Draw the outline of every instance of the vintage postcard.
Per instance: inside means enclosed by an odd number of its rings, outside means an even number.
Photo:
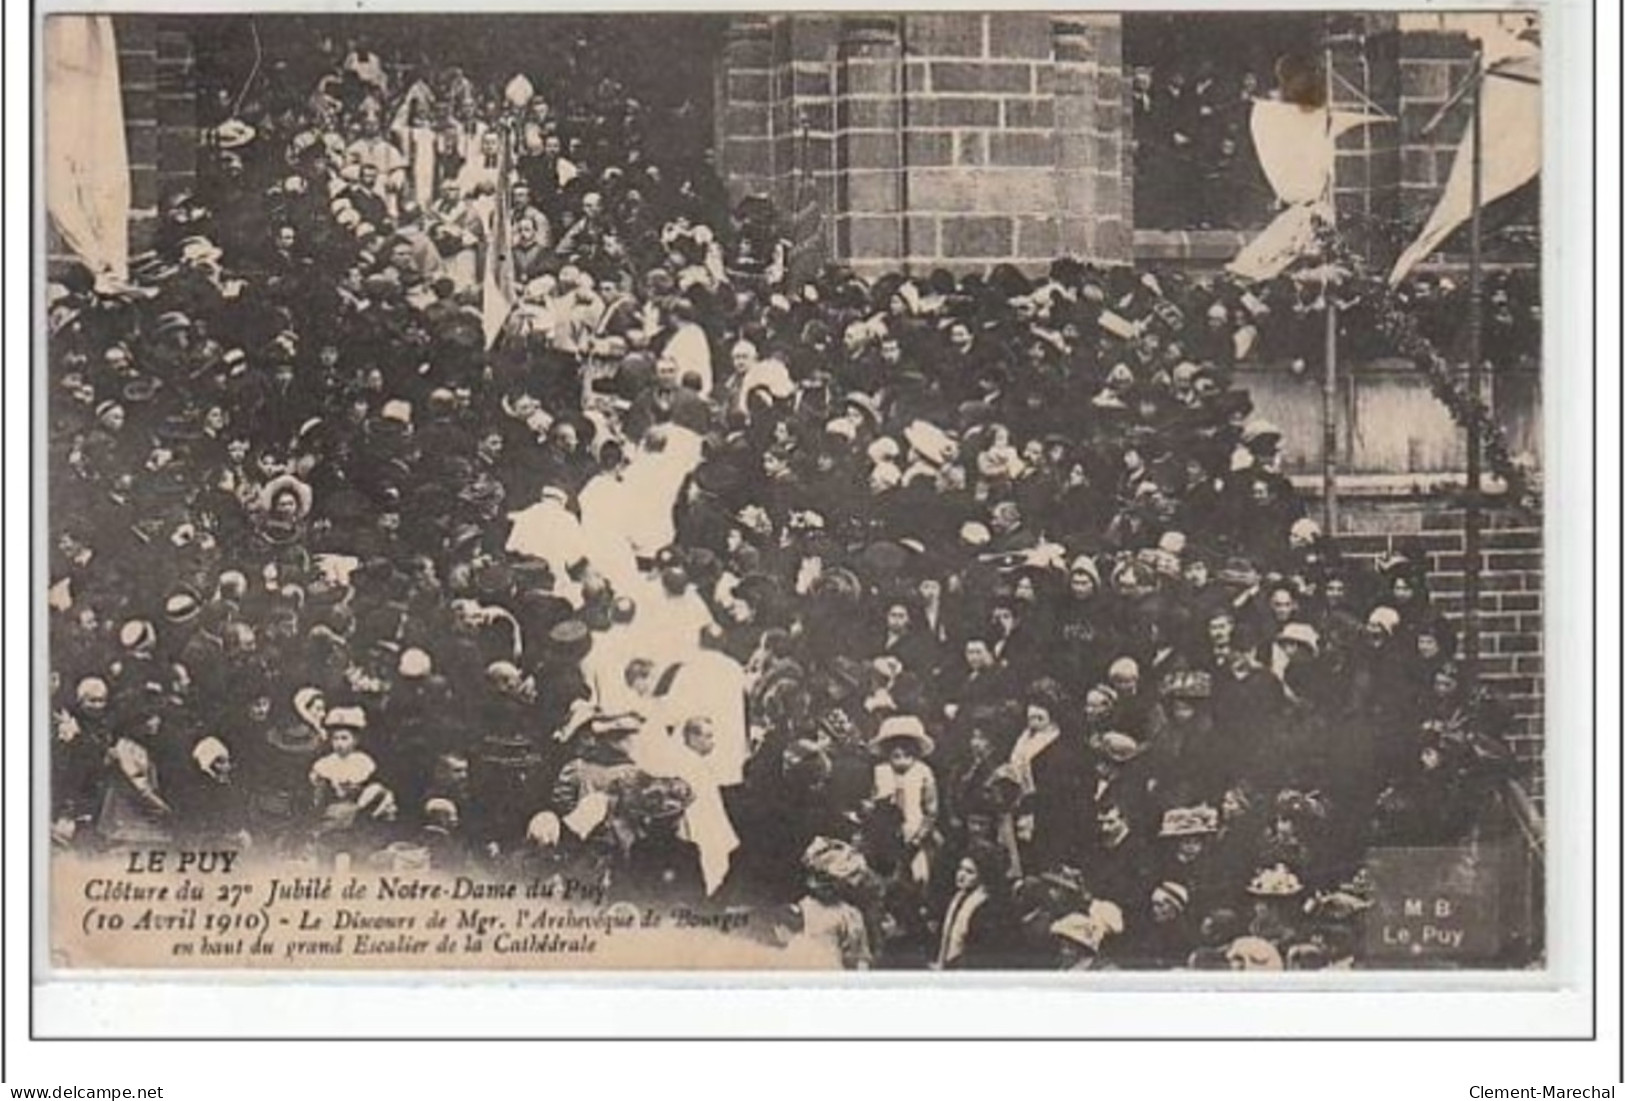
[[[1538,11],[340,14],[53,13],[42,18],[45,417],[49,722],[37,735],[52,970],[1290,971],[1545,968],[1546,739],[1543,663],[1542,26]]]

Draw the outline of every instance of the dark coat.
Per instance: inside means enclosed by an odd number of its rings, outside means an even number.
[[[662,905],[697,905],[705,899],[705,889],[698,846],[669,831],[655,831],[640,837],[630,847],[620,885],[625,896],[643,903]]]
[[[993,893],[977,908],[969,919],[961,954],[946,964],[947,970],[1002,970],[1017,966],[1020,947],[1016,915],[1009,900]],[[953,902],[952,896],[948,905],[951,910]],[[943,920],[949,915],[945,909]]]
[[[1076,734],[1064,732],[1032,761],[1034,792],[1024,806],[1034,816],[1034,836],[1023,856],[1029,871],[1040,871],[1066,864],[1077,865],[1086,851],[1095,830],[1094,772],[1087,743]]]

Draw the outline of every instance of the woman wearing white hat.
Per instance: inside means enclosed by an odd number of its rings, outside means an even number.
[[[1113,969],[1109,961],[1103,960],[1101,953],[1108,940],[1123,933],[1125,926],[1122,909],[1110,901],[1096,899],[1090,901],[1084,909],[1066,914],[1054,921],[1048,928],[1055,945],[1061,970],[1090,970]]]
[[[211,734],[200,739],[192,747],[191,758],[195,767],[177,779],[175,798],[177,832],[187,844],[243,848],[250,844],[247,801],[242,790],[235,782],[235,761],[226,743]]]
[[[309,774],[317,807],[322,808],[332,802],[353,803],[378,771],[373,757],[358,749],[358,741],[367,724],[364,710],[360,706],[332,707],[327,713],[325,724],[327,728],[330,752],[313,763]]]

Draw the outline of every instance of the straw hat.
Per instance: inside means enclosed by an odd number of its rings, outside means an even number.
[[[254,139],[256,132],[254,127],[241,119],[231,118],[217,125],[211,132],[216,145],[223,150],[235,149],[246,145]]]
[[[1277,863],[1271,867],[1262,869],[1257,872],[1247,886],[1247,893],[1260,897],[1292,897],[1302,892],[1303,884],[1297,875],[1283,863]]]
[[[1218,832],[1219,826],[1219,813],[1214,807],[1204,805],[1189,807],[1176,807],[1168,809],[1163,816],[1159,833],[1161,837],[1180,837],[1210,835]]]
[[[870,743],[871,750],[881,752],[887,743],[900,740],[912,743],[919,757],[931,756],[935,748],[934,740],[927,734],[923,723],[918,717],[911,715],[894,715],[883,720],[877,733]]]
[[[298,504],[297,513],[300,519],[308,517],[313,506],[313,491],[309,484],[291,474],[285,474],[269,480],[262,491],[262,500],[265,508],[269,511],[278,498],[286,493],[293,493]]]

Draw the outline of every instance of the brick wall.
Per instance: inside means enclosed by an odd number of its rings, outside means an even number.
[[[905,26],[911,106],[908,127],[917,144],[909,148],[908,201],[924,239],[914,243],[914,257],[955,270],[980,270],[1005,260],[1036,271],[1060,254],[1111,261],[1127,261],[1131,248],[1131,200],[1124,149],[1126,103],[1122,95],[1121,18],[1113,14],[1073,15],[955,13],[907,16]]]
[[[131,205],[130,228],[132,253],[139,251],[150,243],[159,205],[158,52],[158,20],[152,16],[118,15],[114,17],[114,31],[117,44],[126,138],[131,180]]]
[[[157,187],[161,202],[193,187],[196,179],[200,139],[196,107],[196,90],[192,34],[183,19],[159,19],[156,33],[156,69]]]
[[[1543,538],[1539,520],[1507,509],[1486,509],[1481,539],[1481,582],[1478,600],[1481,675],[1507,703],[1515,716],[1510,738],[1518,757],[1530,764],[1529,791],[1539,804],[1543,796],[1542,756],[1544,747]],[[1460,631],[1464,607],[1464,512],[1443,500],[1340,498],[1338,543],[1352,561],[1369,563],[1380,555],[1398,550],[1426,552],[1430,584],[1435,604]]]

